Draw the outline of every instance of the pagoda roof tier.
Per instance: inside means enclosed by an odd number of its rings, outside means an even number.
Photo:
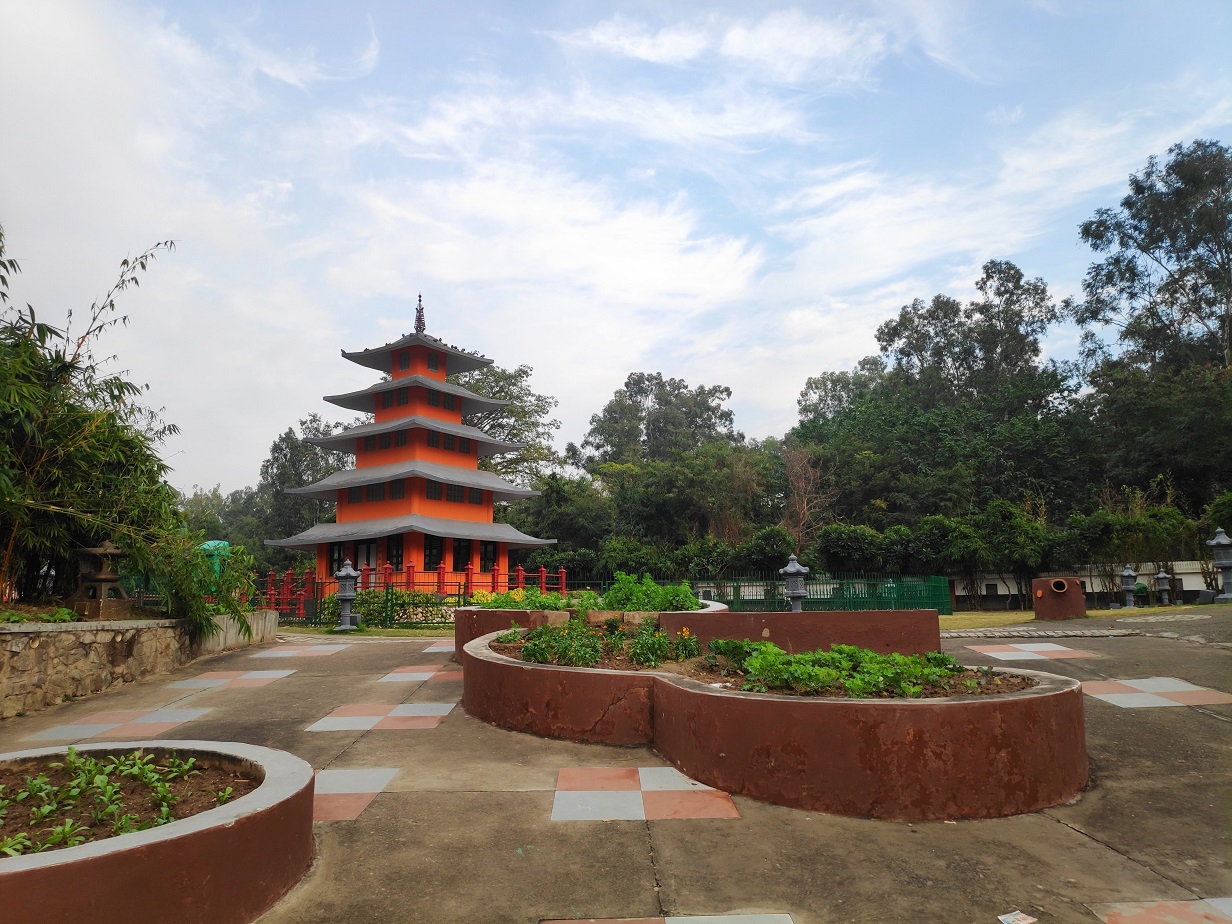
[[[512,402],[492,399],[478,395],[460,386],[422,375],[417,374],[393,380],[383,381],[363,390],[340,395],[326,396],[323,400],[334,405],[361,412],[373,412],[375,396],[409,386],[417,386],[430,388],[446,394],[452,394],[462,399],[461,413],[465,416],[505,407]]]
[[[391,369],[391,353],[414,346],[423,346],[448,355],[447,368],[450,374],[475,370],[492,364],[492,360],[486,358],[476,353],[469,352],[447,344],[424,333],[411,333],[385,345],[353,352],[341,351],[343,358],[387,374]]]
[[[417,532],[443,537],[507,543],[511,548],[544,546],[557,543],[555,539],[540,539],[523,533],[508,524],[445,519],[412,514],[373,520],[342,523],[322,523],[290,538],[278,540],[265,540],[266,546],[313,550],[318,544],[373,539],[383,536],[411,532]]]
[[[341,489],[379,483],[406,477],[421,477],[441,482],[492,491],[494,500],[511,501],[536,496],[539,492],[511,484],[493,473],[420,460],[405,460],[377,466],[339,471],[316,483],[303,487],[285,489],[286,494],[316,497],[325,500],[334,500],[335,492]]]
[[[354,440],[410,428],[423,428],[470,439],[477,443],[479,455],[486,456],[524,448],[527,444],[497,440],[476,428],[436,418],[412,415],[377,423],[367,424],[347,429],[331,436],[308,438],[306,442],[331,450],[349,453],[355,453]]]

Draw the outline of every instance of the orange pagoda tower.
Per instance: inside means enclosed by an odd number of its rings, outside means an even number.
[[[508,402],[486,398],[446,381],[446,376],[489,366],[493,361],[444,343],[426,334],[422,296],[418,305],[414,332],[384,346],[341,354],[346,359],[391,377],[360,391],[323,398],[333,405],[374,415],[374,421],[328,437],[308,440],[321,447],[356,454],[355,468],[338,472],[307,487],[288,489],[289,493],[336,501],[336,523],[321,523],[287,539],[266,540],[267,545],[316,551],[316,580],[329,582],[347,559],[363,574],[361,587],[377,582],[445,593],[464,588],[503,590],[515,583],[508,576],[508,549],[549,545],[557,540],[530,537],[511,526],[493,522],[493,502],[517,500],[538,494],[478,468],[479,458],[522,448],[525,444],[503,442],[461,422],[464,416],[505,406]]]

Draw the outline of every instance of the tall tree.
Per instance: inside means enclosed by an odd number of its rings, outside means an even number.
[[[481,460],[481,467],[521,484],[529,484],[546,476],[561,461],[552,446],[555,433],[560,427],[559,421],[549,417],[559,402],[553,397],[536,393],[528,384],[533,371],[529,365],[521,365],[512,370],[490,365],[473,371],[451,376],[450,381],[485,397],[510,402],[507,406],[466,417],[465,423],[483,430],[497,439],[526,444],[525,448],[498,456],[487,457]]]
[[[1119,337],[1142,363],[1167,362],[1174,354],[1218,356],[1224,368],[1232,368],[1232,148],[1211,140],[1197,140],[1187,146],[1174,144],[1164,165],[1153,155],[1142,172],[1130,175],[1128,192],[1117,209],[1101,209],[1080,226],[1081,239],[1106,258],[1090,266],[1083,284],[1085,300],[1075,307],[1075,318],[1082,324],[1111,324],[1119,329]]]
[[[591,428],[579,449],[571,444],[568,451],[571,460],[591,466],[607,462],[629,463],[643,460],[664,461],[678,453],[695,449],[708,442],[740,442],[744,437],[733,429],[733,413],[722,405],[731,397],[731,390],[724,386],[698,386],[692,389],[681,379],[663,377],[662,373],[631,373],[601,412],[590,417]]]

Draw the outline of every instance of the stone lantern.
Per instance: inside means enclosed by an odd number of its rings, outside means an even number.
[[[802,612],[801,600],[807,596],[805,585],[805,579],[811,570],[799,564],[795,555],[789,555],[789,561],[786,567],[779,570],[779,574],[785,579],[785,596],[790,602],[792,612]]]
[[[1121,573],[1121,588],[1125,595],[1125,608],[1134,608],[1134,593],[1138,575],[1131,566],[1127,564],[1125,568]]]
[[[358,621],[351,611],[351,606],[356,597],[356,582],[361,574],[353,568],[351,560],[347,559],[340,570],[333,575],[338,580],[338,589],[336,595],[340,605],[340,615],[339,626],[333,631],[338,632],[348,632],[359,628]]]
[[[1205,542],[1211,548],[1215,566],[1220,570],[1222,577],[1222,593],[1215,598],[1215,602],[1232,602],[1232,540],[1228,537],[1223,528],[1217,528],[1214,538]]]
[[[1156,577],[1156,584],[1160,597],[1161,605],[1167,606],[1170,605],[1170,576],[1162,567]]]

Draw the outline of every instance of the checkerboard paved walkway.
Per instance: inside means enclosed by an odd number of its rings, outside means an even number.
[[[101,712],[86,716],[71,723],[50,728],[29,736],[27,740],[69,742],[86,739],[144,740],[155,738],[207,713],[209,709],[157,709]]]
[[[1170,677],[1152,677],[1142,679],[1098,681],[1087,681],[1082,684],[1083,692],[1095,698],[1123,708],[1143,708],[1227,704],[1232,703],[1232,695]]]
[[[965,646],[970,650],[1004,661],[1017,661],[1067,659],[1094,659],[1103,657],[1095,652],[1070,648],[1054,643],[1016,643],[1010,644],[972,645]]]
[[[433,666],[417,665],[409,665],[396,668],[391,672],[380,678],[380,682],[417,682],[449,680],[462,680],[463,672],[459,670],[445,670],[442,665]]]
[[[399,730],[436,728],[453,709],[457,703],[407,703],[403,704],[351,704],[338,707],[326,716],[304,729],[311,732],[366,730]]]
[[[358,769],[327,769],[316,773],[313,813],[313,822],[334,821],[349,821],[357,819],[378,794],[383,791],[398,773],[398,768],[362,768]]]
[[[720,818],[740,818],[739,813],[729,795],[690,779],[672,767],[641,767],[637,768],[563,768],[559,771],[551,816],[553,821],[591,821]]]
[[[256,658],[321,657],[332,655],[352,647],[350,644],[322,644],[320,645],[284,645],[251,654],[250,656]]]
[[[262,687],[293,674],[295,670],[257,670],[255,671],[223,671],[207,672],[190,679],[172,683],[170,687],[186,689],[205,689]]]

